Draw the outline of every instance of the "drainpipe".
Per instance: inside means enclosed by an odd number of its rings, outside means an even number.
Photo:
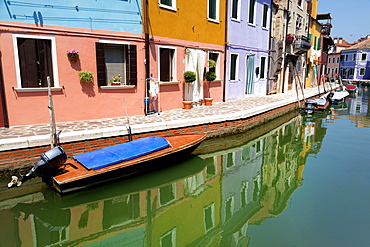
[[[285,40],[288,33],[288,27],[290,16],[289,12],[290,10],[290,6],[289,2],[291,2],[288,0],[287,2],[287,6],[286,15],[287,15],[285,31],[285,36],[283,37],[284,51],[283,69],[283,73],[282,84],[281,92],[284,93],[285,89],[284,91],[286,76],[286,72],[285,74],[286,68],[285,66],[287,58],[286,54],[286,44]]]
[[[226,85],[227,77],[226,72],[227,60],[227,56],[228,38],[228,2],[230,1],[226,0],[225,7],[225,37],[224,54],[224,78],[223,95],[223,102],[227,101],[226,100]]]
[[[267,76],[268,74],[267,83],[267,87],[266,94],[270,94],[272,85],[271,81],[272,75],[270,74],[272,70],[271,65],[274,61],[273,60],[271,57],[270,53],[272,48],[272,34],[271,36],[272,32],[271,28],[272,26],[272,10],[273,0],[272,0],[270,6],[270,18],[269,35],[269,40],[268,57],[268,69]],[[275,51],[276,49],[276,44],[275,45]],[[275,42],[276,43],[276,39]]]
[[[150,80],[149,82],[150,74],[150,50],[149,29],[149,19],[148,4],[149,6],[148,0],[143,0],[145,1],[144,8],[144,24],[145,44],[145,83],[144,104],[144,112],[146,116],[149,111],[149,103],[150,105],[149,98],[149,86]]]
[[[0,51],[0,95],[1,103],[0,101],[3,117],[4,123],[4,127],[9,127],[9,122],[7,108],[5,91],[4,90],[5,87],[4,86],[2,66],[1,59],[2,61],[2,55]]]

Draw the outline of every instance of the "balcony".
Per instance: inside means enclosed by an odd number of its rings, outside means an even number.
[[[311,44],[306,36],[298,36],[295,41],[294,44],[294,53],[298,53],[298,54],[306,52],[311,48]]]

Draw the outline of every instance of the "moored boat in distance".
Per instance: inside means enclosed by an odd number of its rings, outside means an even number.
[[[327,99],[323,98],[320,98],[316,99],[307,99],[302,109],[304,113],[308,114],[312,114],[318,112],[324,112],[328,107],[330,103]]]
[[[328,95],[328,98],[331,102],[331,104],[338,104],[343,103],[345,99],[349,94],[349,92],[345,90],[338,89],[338,90],[330,92]]]
[[[8,184],[8,188],[18,186],[26,181],[37,176],[42,178],[43,181],[59,193],[63,194],[87,188],[111,181],[141,173],[145,171],[160,169],[175,163],[179,158],[183,159],[194,151],[207,136],[203,134],[176,135],[165,137],[147,137],[124,143],[77,155],[69,159],[62,148],[58,146],[42,154],[35,166],[24,176],[20,180],[15,176],[12,177],[12,181]]]

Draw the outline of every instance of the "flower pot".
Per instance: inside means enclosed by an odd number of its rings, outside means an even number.
[[[183,109],[190,110],[191,108],[192,102],[190,101],[183,101]]]
[[[78,58],[79,57],[72,57],[70,56],[68,57],[69,61],[75,63],[73,62],[77,62]]]
[[[122,84],[119,82],[111,82],[111,85],[114,86],[120,86]]]
[[[212,104],[213,98],[204,98],[205,104],[207,106],[211,106]]]

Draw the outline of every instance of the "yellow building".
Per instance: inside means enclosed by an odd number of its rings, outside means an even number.
[[[146,70],[147,78],[157,78],[160,82],[160,88],[161,96],[160,100],[162,110],[166,110],[182,107],[182,100],[191,101],[195,104],[202,104],[205,98],[213,98],[214,101],[222,101],[223,97],[223,81],[224,67],[223,63],[224,59],[226,1],[217,0],[202,1],[194,0],[182,1],[170,0],[143,0],[143,7],[144,11],[143,20],[144,31],[146,42],[146,57]],[[192,71],[196,73],[196,80],[192,83],[185,83],[183,77],[184,71]],[[204,78],[204,71],[211,70],[216,73],[216,80],[209,84]],[[214,68],[209,68],[209,60],[213,60],[216,62]]]
[[[318,0],[313,0],[307,3],[310,5],[309,11],[310,17],[309,34],[309,38],[312,46],[311,47],[307,54],[307,66],[306,81],[305,86],[306,88],[316,86],[318,81],[318,69],[319,65],[320,47],[321,38],[320,38],[322,26],[316,18],[317,16],[318,4]]]

